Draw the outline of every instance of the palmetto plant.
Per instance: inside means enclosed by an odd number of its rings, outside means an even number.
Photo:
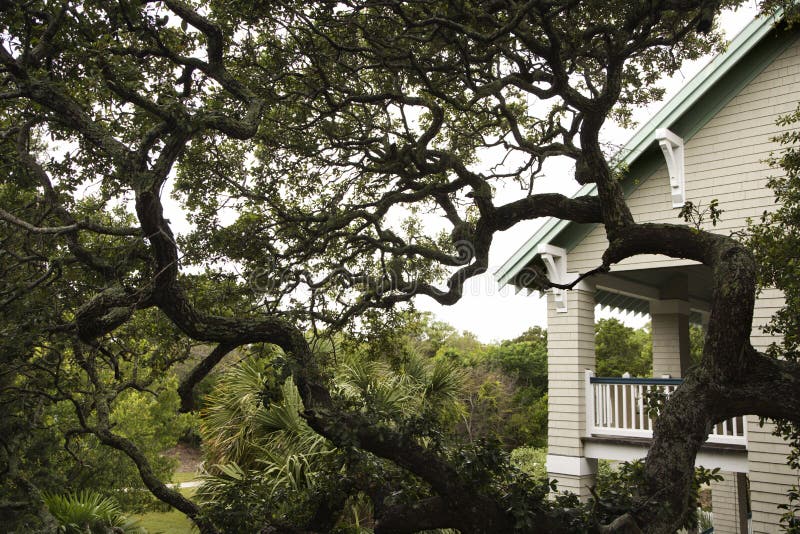
[[[308,483],[307,475],[316,457],[329,451],[330,447],[324,438],[313,431],[299,415],[304,409],[298,390],[290,377],[280,388],[280,400],[264,407],[263,396],[266,381],[265,364],[254,359],[233,367],[220,380],[207,400],[207,407],[203,414],[201,429],[206,449],[207,472],[199,494],[212,496],[215,491],[227,485],[236,483],[252,475],[271,480],[272,492],[284,486],[296,490],[306,487]]]
[[[396,420],[421,414],[432,415],[450,411],[457,411],[461,408],[458,399],[462,386],[465,372],[446,359],[427,359],[420,356],[410,355],[401,364],[393,366],[383,361],[370,360],[357,354],[351,356],[341,365],[335,378],[335,387],[340,395],[362,406],[377,415]]]
[[[249,359],[233,367],[221,377],[212,393],[207,397],[200,428],[206,450],[206,472],[197,493],[199,500],[212,506],[224,501],[234,503],[227,509],[237,517],[227,516],[222,520],[233,521],[252,514],[253,510],[236,508],[249,499],[272,503],[267,506],[276,515],[291,515],[291,502],[297,503],[311,496],[327,458],[338,453],[327,440],[312,430],[301,415],[305,408],[294,382],[289,377],[277,390],[278,399],[265,406],[264,394],[269,378],[266,362]],[[435,416],[458,409],[462,373],[448,361],[412,357],[394,366],[356,354],[348,356],[335,370],[332,392],[344,401],[369,413],[377,422],[394,425],[423,414]],[[351,525],[358,525],[362,518],[371,518],[371,508],[362,494],[349,499],[344,520]]]
[[[146,534],[146,530],[139,525],[138,521],[130,519],[123,514],[118,505],[113,499],[90,491],[82,491],[74,494],[44,494],[43,499],[49,511],[57,520],[59,524],[59,531],[66,534]]]
[[[263,436],[259,434],[256,423],[256,415],[263,411],[262,398],[266,380],[265,365],[261,360],[248,360],[226,370],[206,400],[202,416],[200,427],[208,463],[213,464],[236,463],[240,465],[249,465],[262,455]]]

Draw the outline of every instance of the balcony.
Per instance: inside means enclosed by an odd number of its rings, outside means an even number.
[[[638,441],[653,438],[653,421],[650,416],[649,399],[659,396],[668,398],[682,382],[682,379],[666,378],[632,378],[625,376],[619,378],[595,377],[591,371],[586,371],[586,394],[587,428],[589,436],[596,437],[627,438]],[[747,442],[746,417],[739,416],[722,422],[714,426],[706,443],[726,446],[736,446],[746,448]]]

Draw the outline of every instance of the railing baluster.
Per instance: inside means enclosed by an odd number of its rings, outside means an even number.
[[[601,409],[602,411],[602,401],[600,393],[601,384],[592,384],[592,392],[594,396],[595,423],[595,427],[601,426],[602,422]]]
[[[597,385],[594,389],[595,395],[595,399],[596,407],[595,405],[596,417],[596,426],[599,427],[603,426],[603,408],[602,389],[601,391],[602,385]]]
[[[639,423],[638,427],[640,430],[644,430],[644,415],[643,392],[643,386],[640,384],[637,385],[638,401],[638,407]]]
[[[598,427],[603,427],[603,408],[604,410],[602,391],[602,384],[594,384],[595,400],[595,409],[597,414],[596,425]]]
[[[622,390],[622,427],[626,429],[628,428],[628,406],[629,404],[628,399],[629,393],[632,389],[626,384],[621,386]]]
[[[586,415],[590,434],[598,435],[645,437],[652,437],[653,424],[647,400],[650,395],[659,394],[668,400],[678,387],[681,380],[667,377],[651,379],[632,378],[628,377],[616,378],[594,377],[591,373],[587,373],[587,384]],[[747,432],[745,418],[735,417],[717,423],[710,429],[709,442],[747,446]]]

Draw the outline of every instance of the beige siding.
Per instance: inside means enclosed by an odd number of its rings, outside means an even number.
[[[774,207],[774,197],[766,185],[767,178],[775,172],[763,162],[777,146],[769,139],[780,132],[774,123],[779,115],[794,111],[800,98],[800,42],[796,42],[751,82],[686,143],[685,158],[687,199],[705,206],[716,197],[725,213],[716,228],[706,225],[709,230],[725,234],[745,226],[747,217],[757,219],[763,211]],[[638,186],[629,199],[629,205],[637,221],[679,223],[678,210],[671,207],[668,177],[665,164],[660,169]],[[569,271],[582,272],[596,267],[607,244],[604,228],[596,227],[569,254]],[[614,267],[615,270],[651,268],[668,264],[677,265],[691,263],[684,260],[677,262],[664,256],[644,255],[629,259]]]
[[[791,471],[785,463],[789,450],[788,446],[777,437],[772,435],[773,425],[767,423],[761,428],[756,417],[750,417],[748,423],[748,458],[753,529],[753,533],[780,533],[779,524],[781,512],[776,506],[787,502],[786,491],[793,485],[799,482],[797,473]],[[760,295],[755,308],[753,330],[751,336],[752,343],[757,349],[765,350],[775,339],[765,334],[762,330],[776,310],[784,304],[779,291],[767,290]]]
[[[558,482],[557,485],[557,489],[559,493],[569,492],[580,496],[589,494],[589,488],[594,485],[591,483],[587,483],[586,477],[580,477],[561,474],[557,477]]]
[[[724,479],[718,482],[712,482],[711,486],[712,494],[713,518],[714,534],[741,534],[738,523],[738,499],[736,491],[736,477],[734,473],[728,472],[722,472]]]
[[[681,351],[685,352],[684,361],[688,360],[689,343],[688,334],[689,323],[688,316],[677,314],[651,314],[652,344],[653,367],[652,371],[654,377],[660,377],[666,375],[673,377],[683,377]]]

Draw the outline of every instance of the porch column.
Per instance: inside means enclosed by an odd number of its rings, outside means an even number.
[[[594,485],[598,460],[584,457],[582,438],[586,433],[585,370],[595,371],[594,333],[594,287],[581,283],[580,288],[566,292],[566,310],[562,312],[552,293],[548,294],[548,391],[549,407],[547,468],[549,477],[557,479],[559,491],[569,491],[576,494],[583,500],[589,497],[588,487]]]
[[[683,370],[687,369],[690,364],[689,322],[688,279],[684,276],[676,276],[668,281],[661,289],[661,300],[650,302],[650,308],[653,349],[653,377],[659,377],[669,375],[674,378],[679,378],[683,376]]]

